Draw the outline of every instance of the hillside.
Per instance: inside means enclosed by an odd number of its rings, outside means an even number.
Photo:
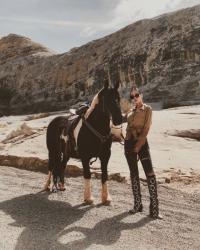
[[[161,102],[163,107],[168,107],[195,104],[200,104],[200,5],[194,7],[167,14],[151,19],[142,20],[132,24],[108,36],[91,42],[78,48],[75,48],[64,54],[56,54],[43,46],[32,41],[28,38],[12,34],[0,39],[0,114],[17,114],[66,109],[75,104],[91,98],[94,94],[102,85],[102,79],[109,74],[111,84],[120,80],[122,98],[126,98],[130,86],[134,84],[143,89],[146,101],[151,102]]]

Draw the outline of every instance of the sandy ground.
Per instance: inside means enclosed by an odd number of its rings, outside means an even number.
[[[44,174],[0,166],[0,250],[33,250],[40,249],[44,250],[49,249],[121,249],[148,249],[153,250],[157,249],[182,250],[186,249],[195,250],[200,249],[200,194],[189,194],[173,189],[168,184],[158,186],[160,205],[160,210],[165,220],[151,220],[148,214],[149,197],[147,191],[147,187],[142,184],[142,189],[144,208],[144,212],[134,215],[130,215],[126,212],[132,207],[132,195],[129,183],[121,184],[113,181],[109,182],[110,191],[113,201],[111,206],[102,206],[99,202],[99,197],[100,181],[95,179],[92,180],[95,205],[91,206],[84,206],[82,203],[83,189],[83,179],[80,177],[67,179],[67,189],[65,192],[53,193],[38,193],[45,178]]]

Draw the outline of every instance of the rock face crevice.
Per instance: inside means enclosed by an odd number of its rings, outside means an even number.
[[[16,114],[58,110],[66,109],[80,102],[91,99],[94,94],[102,87],[102,82],[105,77],[109,77],[111,84],[120,81],[120,90],[124,98],[128,97],[129,88],[133,85],[140,87],[144,91],[145,100],[149,102],[162,102],[164,107],[195,104],[200,103],[200,5],[172,13],[166,14],[156,18],[139,21],[128,26],[108,36],[91,42],[78,48],[74,48],[68,52],[63,54],[57,54],[27,38],[12,34],[2,38],[0,41],[0,114]]]

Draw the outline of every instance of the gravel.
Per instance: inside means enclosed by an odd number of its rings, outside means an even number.
[[[160,210],[165,220],[151,220],[148,214],[149,198],[146,185],[142,184],[142,189],[144,208],[144,212],[134,215],[129,215],[127,211],[132,208],[133,200],[130,183],[120,183],[113,181],[109,182],[110,191],[113,201],[111,206],[102,206],[100,203],[100,181],[92,178],[93,194],[95,198],[95,205],[89,206],[82,205],[83,193],[83,178],[70,178],[66,179],[66,191],[55,193],[40,193],[41,188],[43,187],[46,176],[45,174],[8,167],[0,166],[0,250],[21,250],[38,249],[42,250],[65,249],[147,249],[177,249],[200,249],[200,193],[189,194],[171,188],[169,184],[158,186],[160,205]]]

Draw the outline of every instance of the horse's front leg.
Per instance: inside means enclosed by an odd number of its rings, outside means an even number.
[[[94,200],[91,193],[91,175],[89,163],[89,159],[84,159],[83,157],[82,161],[84,176],[84,202],[87,204],[93,204]]]
[[[107,185],[108,177],[108,173],[107,169],[109,158],[110,160],[111,151],[109,150],[103,154],[100,158],[101,163],[102,179],[102,191],[101,196],[102,204],[106,205],[110,205],[111,201],[111,199],[108,189],[108,183]]]

